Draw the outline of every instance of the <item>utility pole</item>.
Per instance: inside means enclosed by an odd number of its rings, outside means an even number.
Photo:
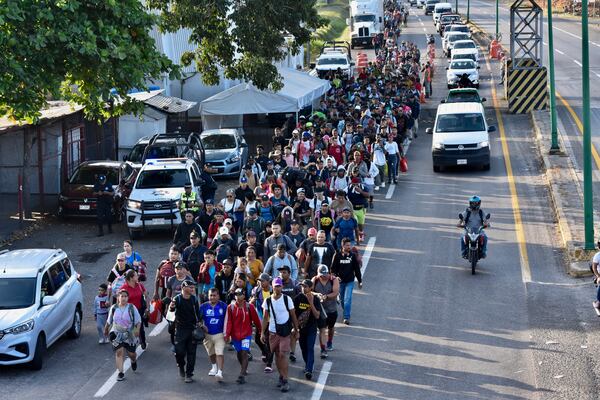
[[[495,2],[496,7],[495,26],[495,39],[498,40],[499,34],[499,0],[496,0],[496,4]]]
[[[547,17],[548,31],[549,63],[550,94],[550,103],[551,125],[551,145],[549,153],[552,154],[556,154],[560,152],[558,141],[557,125],[556,102],[555,90],[554,59],[553,34],[552,0],[547,0]]]
[[[467,0],[467,23],[471,22],[470,21],[470,0]]]
[[[589,43],[588,20],[588,0],[582,0],[581,7],[582,5],[582,57],[583,119],[583,138],[584,172],[584,216],[585,238],[584,249],[589,250],[594,250],[593,203],[592,178],[591,143],[590,101],[589,70]]]
[[[458,15],[458,0],[455,0],[455,11]]]

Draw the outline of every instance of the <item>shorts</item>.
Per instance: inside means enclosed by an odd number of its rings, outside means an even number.
[[[362,209],[358,210],[354,210],[354,216],[357,221],[357,222],[359,225],[363,225],[365,224],[366,214],[366,209],[364,206]]]
[[[291,335],[284,337],[280,336],[273,332],[269,332],[269,343],[271,352],[276,353],[274,352],[286,353],[291,351]]]
[[[232,338],[231,342],[236,352],[245,351],[249,351],[250,349],[250,345],[252,337],[253,336],[247,336],[247,337],[241,340],[233,340]]]
[[[327,328],[331,329],[334,328],[335,325],[338,317],[338,313],[337,311],[335,312],[327,313],[326,324]]]
[[[224,355],[225,344],[224,337],[223,333],[211,335],[207,334],[203,342],[203,344],[209,356],[216,355],[220,355],[220,356]]]
[[[137,345],[132,345],[126,342],[122,342],[115,345],[113,341],[113,350],[116,351],[121,348],[124,348],[127,352],[131,353],[135,353],[136,351]]]

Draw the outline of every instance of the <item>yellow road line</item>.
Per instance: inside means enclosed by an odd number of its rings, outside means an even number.
[[[491,78],[491,87],[493,103],[498,124],[498,130],[500,135],[501,143],[505,164],[508,182],[511,195],[511,200],[515,225],[515,229],[520,252],[520,261],[522,280],[525,283],[531,282],[532,278],[526,244],[525,236],[520,209],[519,200],[513,173],[509,149],[506,137],[505,130],[495,87],[495,81],[492,73]],[[489,56],[485,52],[486,49],[482,48],[483,54],[486,54],[485,58],[486,65],[490,68]]]
[[[573,109],[567,101],[560,95],[558,91],[556,91],[556,95],[564,106],[566,107],[578,128],[581,134],[583,134],[583,125],[581,121]],[[600,169],[600,156],[597,151],[594,145],[592,143],[591,149],[593,158],[594,158],[597,168]]]

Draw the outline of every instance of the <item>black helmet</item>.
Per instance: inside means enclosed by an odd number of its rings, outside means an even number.
[[[469,200],[469,208],[474,211],[480,210],[479,209],[481,204],[481,200],[478,196],[474,195]]]

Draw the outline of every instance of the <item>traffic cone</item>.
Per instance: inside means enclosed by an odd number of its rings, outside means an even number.
[[[426,103],[425,96],[424,91],[425,93],[425,89],[423,87],[420,92],[420,103],[422,104]]]

